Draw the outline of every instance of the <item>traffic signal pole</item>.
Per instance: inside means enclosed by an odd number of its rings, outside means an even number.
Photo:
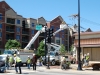
[[[46,50],[47,52],[46,48],[47,50],[46,45],[46,37],[47,39],[46,34],[46,25],[45,27],[45,66],[46,64]]]
[[[53,29],[49,29],[45,32],[47,33],[46,36],[47,37],[46,41],[48,44],[48,60],[47,65],[47,69],[50,69],[49,62],[50,64],[50,53],[51,45],[50,47],[51,42],[51,38],[53,35]]]

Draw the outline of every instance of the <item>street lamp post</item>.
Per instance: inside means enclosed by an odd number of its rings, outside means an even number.
[[[80,52],[81,54],[80,47],[80,0],[78,0],[78,66],[77,70],[82,70],[81,62],[80,57]]]

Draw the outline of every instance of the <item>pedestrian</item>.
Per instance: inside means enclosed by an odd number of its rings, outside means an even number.
[[[11,56],[9,56],[9,69],[12,69],[13,59],[13,57]]]
[[[7,55],[5,62],[5,68],[6,66],[8,71],[9,69],[9,55]]]
[[[89,64],[89,60],[90,56],[89,58],[89,53],[87,53],[86,58],[86,66],[90,65]]]
[[[28,56],[28,58],[26,62],[27,62],[27,66],[29,70],[30,69],[31,61],[30,56]]]
[[[85,67],[87,63],[86,62],[86,54],[84,54],[84,65]]]
[[[19,74],[21,74],[22,73],[21,68],[21,63],[22,65],[20,57],[18,57],[15,53],[14,56],[14,64],[16,73],[18,74],[18,70],[17,67],[19,67]]]
[[[37,57],[34,53],[33,55],[32,62],[33,66],[33,70],[37,70],[36,69]]]
[[[61,62],[60,67],[62,70],[63,61],[64,63],[65,57],[63,56],[61,58]]]

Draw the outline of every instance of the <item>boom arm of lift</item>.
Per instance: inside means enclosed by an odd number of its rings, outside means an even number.
[[[40,34],[41,33],[45,32],[45,27],[44,27],[36,33],[34,37],[32,37],[32,38],[28,44],[24,49],[25,50],[29,50],[31,46]]]

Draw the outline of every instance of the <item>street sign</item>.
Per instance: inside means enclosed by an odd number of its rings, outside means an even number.
[[[42,25],[36,25],[36,30],[41,30],[42,29]]]

